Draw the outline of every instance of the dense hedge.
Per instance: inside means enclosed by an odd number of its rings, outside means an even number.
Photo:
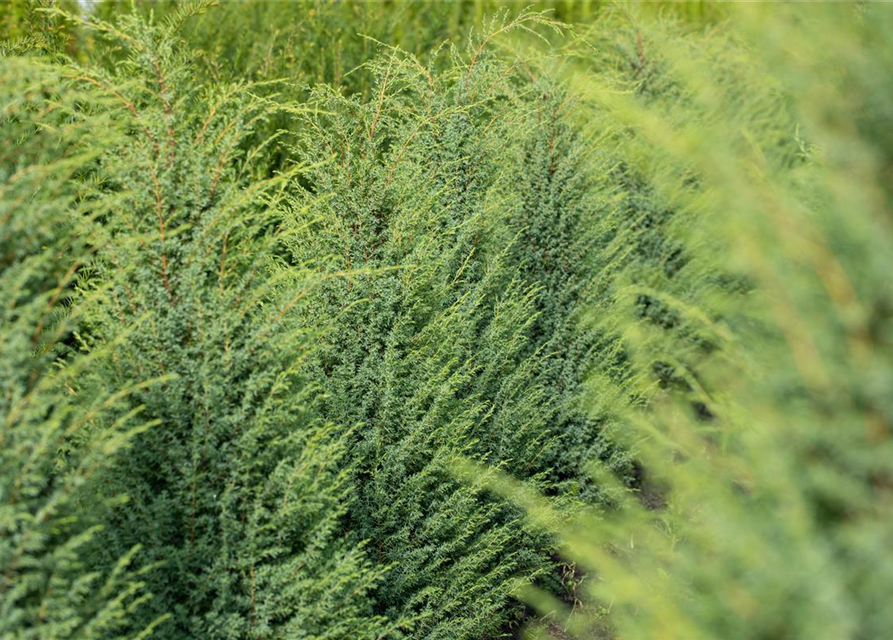
[[[595,3],[554,3],[531,10],[497,3],[99,3],[91,10],[48,2],[4,7],[0,51],[0,318],[0,638],[490,638],[532,633],[653,637],[663,623],[679,638],[813,637],[806,620],[835,598],[843,622],[826,636],[878,638],[888,619],[872,612],[889,581],[869,564],[889,534],[880,505],[888,499],[888,439],[872,436],[870,448],[841,426],[868,417],[874,433],[888,432],[889,306],[882,287],[889,251],[881,242],[890,195],[884,189],[886,101],[862,47],[878,42],[879,27],[844,11],[834,41],[848,53],[839,81],[851,88],[860,117],[837,138],[838,93],[818,94],[819,114],[807,110],[815,69],[773,72],[782,55],[746,9],[724,26],[712,20],[727,11],[689,3],[689,24]],[[856,569],[832,566],[825,590],[762,566],[787,554],[821,574],[839,554]],[[848,179],[873,192],[875,213],[844,224],[846,210],[869,206],[845,187]],[[800,41],[808,27],[779,19],[773,24],[813,60],[824,58]],[[774,594],[797,616],[761,604],[758,589]],[[764,510],[788,505],[810,517],[774,518]],[[585,614],[556,624],[561,603]],[[791,424],[790,443],[768,427]],[[812,421],[828,426],[828,436],[810,433]]]

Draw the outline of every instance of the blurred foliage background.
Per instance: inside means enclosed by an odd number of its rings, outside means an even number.
[[[607,38],[611,49],[623,24],[635,31],[638,66],[633,78],[604,73],[588,44],[562,72],[580,94],[588,127],[613,122],[624,130],[623,151],[672,214],[671,233],[686,256],[677,273],[631,270],[619,280],[622,303],[593,315],[592,321],[622,332],[635,360],[640,395],[624,403],[629,392],[598,373],[591,379],[590,396],[594,410],[617,416],[648,473],[647,481],[608,516],[572,518],[504,477],[491,481],[496,491],[521,501],[535,520],[561,537],[566,553],[580,562],[585,577],[578,601],[565,608],[540,591],[528,595],[545,615],[530,637],[713,638],[882,638],[890,630],[891,556],[891,312],[889,292],[891,265],[890,152],[882,124],[891,116],[888,25],[893,15],[885,5],[736,6],[724,34],[714,30],[682,40],[672,25],[642,17],[621,20]],[[667,312],[659,316],[639,312],[643,294],[658,299]]]

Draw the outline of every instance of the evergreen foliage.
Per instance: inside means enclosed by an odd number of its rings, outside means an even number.
[[[364,594],[378,579],[364,558],[362,547],[338,535],[347,492],[342,466],[343,438],[314,416],[314,390],[298,372],[311,346],[311,331],[294,322],[291,314],[311,285],[311,274],[299,267],[284,271],[277,266],[281,189],[291,175],[255,180],[250,159],[263,148],[240,151],[239,143],[270,115],[270,108],[244,84],[204,88],[191,83],[193,55],[175,39],[176,20],[153,26],[136,18],[91,26],[123,49],[115,73],[80,68],[79,79],[115,95],[112,115],[131,132],[127,139],[101,156],[102,176],[85,196],[115,202],[115,215],[102,222],[114,251],[101,251],[93,264],[85,293],[114,280],[113,296],[91,316],[84,348],[112,350],[113,358],[96,370],[110,390],[164,376],[165,383],[142,389],[134,399],[158,426],[137,438],[133,447],[103,470],[103,491],[131,498],[111,512],[94,554],[109,564],[120,551],[138,543],[145,547],[139,558],[154,596],[140,616],[131,617],[133,629],[160,614],[168,617],[157,633],[170,637],[243,638],[305,637],[310,638],[381,637],[387,630],[369,611]],[[117,327],[145,319],[145,327],[125,342],[112,343]]]
[[[477,496],[477,489],[455,483],[445,466],[456,453],[481,457],[533,479],[542,474],[556,436],[548,424],[556,409],[536,376],[539,356],[525,353],[536,310],[536,290],[517,275],[507,249],[516,241],[508,218],[511,196],[502,186],[513,179],[497,160],[511,149],[509,127],[522,126],[525,100],[503,69],[487,56],[440,73],[402,52],[390,51],[371,66],[375,100],[345,98],[326,88],[315,95],[325,115],[309,118],[298,148],[307,161],[329,157],[306,174],[304,188],[294,199],[296,231],[290,242],[295,262],[320,261],[325,272],[347,274],[319,286],[306,309],[310,317],[333,319],[310,369],[316,381],[326,392],[322,410],[327,419],[357,430],[351,446],[354,503],[350,511],[351,528],[369,541],[374,560],[391,568],[375,597],[390,618],[415,617],[414,638],[470,638],[492,633],[517,614],[505,602],[517,586],[551,566],[547,540],[530,536],[510,510]]]
[[[694,2],[650,8],[556,1],[526,9],[502,1],[422,2],[55,2],[0,4],[0,640],[34,638],[472,639],[501,637],[738,638],[882,638],[889,627],[890,456],[890,255],[889,12],[879,7],[806,9],[728,8]]]
[[[890,416],[888,395],[877,386],[890,378],[889,306],[884,285],[891,267],[886,139],[870,132],[883,120],[875,88],[889,83],[889,46],[881,37],[893,15],[884,7],[825,6],[819,9],[741,9],[730,32],[673,40],[674,26],[644,19],[639,25],[645,46],[656,47],[677,89],[669,101],[615,90],[614,80],[587,69],[572,80],[589,105],[634,131],[637,138],[623,149],[642,168],[655,196],[674,206],[677,220],[666,227],[684,249],[687,260],[670,283],[645,269],[636,276],[655,278],[654,292],[674,314],[672,323],[637,314],[634,294],[618,301],[611,324],[623,327],[644,403],[625,407],[613,382],[600,375],[593,382],[593,400],[628,426],[652,480],[638,500],[630,496],[607,521],[568,517],[523,488],[500,478],[492,486],[519,499],[538,523],[563,537],[565,550],[592,574],[581,611],[531,631],[531,637],[716,638],[882,638],[890,627],[889,609],[877,599],[890,591],[890,570],[882,548],[890,538]],[[559,608],[544,594],[530,595],[552,617]],[[836,67],[831,82],[820,82],[834,58]],[[664,363],[671,385],[653,366]]]
[[[105,119],[84,117],[97,97],[84,92],[49,65],[12,58],[0,61],[0,128],[5,145],[0,157],[0,381],[0,638],[101,638],[120,633],[123,623],[147,598],[145,585],[132,560],[138,544],[110,557],[108,567],[96,567],[87,550],[102,528],[102,515],[119,497],[111,494],[100,496],[97,474],[108,458],[121,454],[133,437],[147,426],[137,407],[125,412],[120,409],[137,388],[125,385],[106,393],[96,379],[95,370],[110,356],[105,350],[80,353],[75,347],[77,328],[97,301],[73,296],[76,280],[98,245],[93,223],[100,209],[79,199],[78,184],[88,176],[97,151],[114,140],[115,125]],[[119,326],[108,340],[127,339]],[[149,633],[154,622],[147,619],[144,627],[132,631]]]
[[[448,2],[431,2],[424,0],[403,0],[399,2],[369,2],[362,0],[261,0],[241,1],[219,2],[210,15],[214,18],[185,25],[181,34],[190,44],[208,54],[203,72],[223,81],[246,77],[256,81],[285,78],[292,82],[293,99],[315,84],[330,84],[343,89],[346,94],[361,93],[368,99],[373,94],[368,75],[353,72],[376,55],[378,42],[397,47],[428,63],[441,45],[463,46],[474,36],[487,35],[485,25],[492,16],[507,10],[514,16],[526,9],[533,9],[565,24],[587,24],[600,18],[609,4],[598,0],[543,0],[527,3],[499,0],[452,0]],[[696,22],[717,21],[725,12],[720,3],[697,0],[658,0],[649,4]],[[196,0],[146,0],[134,3],[137,10],[148,16],[164,17]],[[93,12],[107,20],[132,11],[132,2],[94,2]]]
[[[587,140],[571,118],[575,99],[558,84],[545,79],[536,84],[534,96],[539,105],[520,148],[511,185],[517,199],[509,222],[519,235],[511,248],[513,268],[537,289],[536,315],[530,328],[527,350],[541,354],[537,379],[546,390],[555,412],[550,425],[558,440],[548,460],[552,490],[575,495],[590,503],[605,499],[586,472],[591,461],[599,460],[628,482],[634,481],[634,468],[628,452],[614,446],[610,432],[613,425],[587,411],[581,387],[594,366],[624,378],[624,356],[620,342],[586,321],[586,316],[607,297],[607,288],[627,249],[620,241],[629,223],[615,211],[619,191],[615,183],[616,159],[603,151],[602,140]]]

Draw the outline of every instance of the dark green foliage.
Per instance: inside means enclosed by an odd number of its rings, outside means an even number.
[[[386,630],[369,612],[365,594],[377,579],[354,541],[340,537],[340,518],[347,500],[341,436],[314,417],[314,390],[298,372],[313,335],[292,320],[293,311],[312,283],[305,270],[277,268],[279,192],[289,176],[250,181],[252,150],[242,153],[238,144],[269,116],[269,108],[251,95],[249,86],[237,85],[206,89],[191,83],[191,55],[176,44],[171,26],[151,27],[136,19],[96,27],[126,51],[113,75],[82,68],[81,80],[115,96],[110,115],[131,131],[127,139],[100,156],[101,176],[84,197],[115,202],[114,215],[103,220],[103,230],[115,248],[98,252],[84,294],[113,281],[112,297],[91,315],[83,348],[112,351],[112,358],[93,369],[111,391],[163,377],[164,382],[140,391],[133,399],[156,425],[102,473],[103,491],[130,497],[112,511],[94,549],[94,562],[108,562],[138,542],[144,548],[139,558],[154,597],[130,623],[134,630],[160,614],[169,617],[156,631],[167,637],[240,638],[291,638],[298,630],[307,638],[380,637]],[[113,341],[118,327],[140,322],[141,328],[125,341]]]
[[[512,261],[525,281],[536,288],[536,316],[529,330],[528,352],[541,354],[537,376],[556,412],[550,426],[558,438],[547,463],[555,490],[576,494],[590,503],[596,500],[598,488],[586,472],[590,463],[600,460],[617,473],[632,480],[632,468],[627,454],[610,443],[609,424],[582,405],[582,386],[593,367],[622,376],[623,355],[618,342],[586,321],[586,315],[609,297],[608,287],[623,248],[615,240],[624,218],[615,212],[616,189],[611,180],[614,158],[598,149],[596,141],[586,141],[574,127],[569,115],[575,102],[557,83],[537,85],[534,99],[541,103],[533,114],[529,134],[523,139],[514,178],[509,182],[519,204],[509,221],[520,234],[511,249]]]
[[[494,633],[515,614],[505,603],[517,585],[551,566],[547,540],[529,536],[509,509],[478,497],[476,490],[453,481],[446,467],[455,454],[479,456],[531,478],[543,472],[556,435],[547,426],[556,409],[536,377],[538,355],[526,355],[529,329],[536,315],[536,293],[513,269],[507,248],[515,241],[508,220],[511,204],[502,186],[512,178],[496,160],[509,150],[509,130],[523,121],[509,99],[516,90],[488,58],[441,73],[423,67],[412,57],[393,51],[373,66],[375,100],[345,99],[332,91],[319,90],[319,106],[330,115],[308,120],[300,145],[307,162],[321,163],[306,174],[306,189],[294,199],[295,231],[290,243],[296,263],[315,261],[334,276],[316,290],[306,308],[308,318],[326,318],[332,324],[309,368],[317,384],[327,392],[321,408],[328,419],[356,430],[350,444],[354,502],[349,513],[352,530],[369,541],[372,557],[385,566],[393,564],[376,595],[381,610],[391,618],[416,617],[413,638],[469,638]]]

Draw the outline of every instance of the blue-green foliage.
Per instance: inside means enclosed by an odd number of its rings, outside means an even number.
[[[165,637],[270,638],[301,636],[309,638],[382,637],[388,629],[370,612],[365,594],[379,579],[364,559],[362,547],[339,534],[348,495],[343,462],[344,435],[317,419],[314,409],[315,388],[299,372],[312,347],[312,331],[295,322],[294,312],[312,281],[306,270],[278,268],[280,191],[290,176],[257,179],[250,161],[261,149],[242,150],[239,144],[269,117],[270,109],[241,84],[204,89],[191,83],[192,54],[175,40],[175,22],[153,27],[135,19],[94,28],[123,48],[114,73],[85,68],[74,71],[84,82],[115,98],[106,112],[130,132],[127,138],[100,155],[98,178],[83,191],[83,198],[114,203],[114,212],[101,221],[106,239],[82,285],[85,296],[112,284],[111,295],[91,315],[82,337],[84,349],[110,351],[111,358],[92,367],[109,391],[159,378],[165,379],[134,394],[132,403],[157,425],[135,439],[133,447],[110,463],[100,475],[104,492],[130,498],[106,514],[106,527],[95,540],[93,562],[102,567],[138,542],[144,548],[136,558],[155,597],[129,622],[132,630],[159,616],[167,617],[155,632]],[[119,326],[140,325],[126,341],[115,341]]]
[[[537,376],[556,412],[550,425],[558,439],[548,461],[552,490],[578,496],[588,502],[600,501],[598,484],[592,482],[587,470],[593,461],[600,461],[631,483],[634,471],[628,453],[611,443],[610,424],[601,417],[593,415],[583,403],[582,387],[593,367],[623,377],[624,356],[619,342],[587,322],[587,314],[610,299],[610,282],[627,248],[617,241],[628,225],[627,216],[617,213],[616,159],[600,147],[599,141],[584,138],[572,120],[575,99],[559,85],[545,80],[537,84],[534,100],[539,103],[533,112],[528,134],[523,138],[510,185],[518,203],[509,222],[519,235],[511,250],[511,260],[527,282],[537,288],[535,307],[537,314],[529,330],[528,352],[540,354]]]
[[[598,491],[581,470],[593,452],[621,469],[626,458],[607,446],[601,421],[586,418],[578,402],[579,386],[594,356],[615,353],[600,332],[579,328],[580,310],[600,274],[586,263],[612,241],[599,220],[605,210],[595,170],[557,100],[491,51],[491,35],[550,25],[540,14],[501,17],[463,50],[452,47],[426,61],[384,46],[363,73],[372,79],[368,94],[345,97],[336,88],[316,87],[307,104],[280,101],[272,84],[194,82],[206,59],[179,40],[184,20],[207,9],[198,3],[149,22],[133,14],[107,22],[72,19],[90,37],[113,45],[98,61],[64,68],[76,85],[102,98],[86,110],[94,122],[114,121],[119,138],[92,151],[89,179],[70,183],[75,195],[95,208],[95,255],[79,272],[79,298],[93,301],[72,343],[83,352],[109,354],[90,368],[99,394],[133,387],[138,390],[109,409],[110,420],[137,412],[155,425],[100,470],[97,497],[128,496],[100,511],[105,528],[87,546],[94,566],[108,568],[137,544],[143,549],[133,558],[153,596],[123,627],[133,633],[149,625],[165,637],[365,637],[472,638],[495,634],[518,623],[525,612],[512,595],[532,580],[563,590],[551,538],[526,529],[514,508],[454,479],[448,468],[458,454],[496,465],[573,504],[594,506]],[[290,127],[270,136],[275,123]],[[554,254],[535,245],[555,244]]]
[[[118,137],[103,146],[90,145],[89,175],[64,183],[95,212],[93,258],[78,271],[78,299],[92,302],[71,343],[82,352],[108,354],[90,365],[90,379],[98,394],[137,389],[107,410],[112,422],[136,412],[154,425],[97,473],[96,502],[127,496],[95,511],[104,528],[85,547],[100,572],[131,551],[152,596],[122,627],[133,634],[148,626],[164,637],[366,637],[471,638],[501,633],[525,613],[512,595],[531,580],[562,590],[552,538],[529,531],[514,508],[454,479],[448,468],[458,454],[494,464],[571,503],[592,506],[599,492],[581,470],[592,453],[623,469],[625,457],[607,446],[601,421],[586,418],[578,401],[579,386],[593,357],[617,358],[603,334],[578,327],[580,312],[600,276],[587,262],[613,242],[599,219],[606,210],[597,171],[554,98],[491,52],[489,35],[472,38],[466,51],[453,47],[425,62],[399,50],[383,48],[364,72],[372,79],[369,94],[345,97],[335,88],[314,88],[308,104],[279,101],[273,84],[194,82],[205,59],[179,39],[183,21],[207,8],[199,3],[150,22],[135,15],[106,22],[70,18],[90,37],[112,45],[98,62],[63,67],[73,84],[98,98],[84,109],[89,122],[114,122]],[[551,25],[538,13],[493,21],[485,35]],[[274,123],[287,123],[290,130],[268,135]],[[536,245],[555,244],[555,254]]]
[[[332,276],[313,293],[305,313],[332,324],[307,368],[325,394],[321,407],[326,418],[355,430],[349,442],[353,501],[349,513],[350,528],[359,539],[368,539],[371,558],[389,569],[375,596],[380,610],[393,620],[406,615],[414,620],[413,638],[470,638],[495,632],[517,614],[505,605],[515,586],[551,567],[548,540],[527,534],[514,513],[454,481],[445,469],[455,454],[476,456],[535,479],[546,470],[546,454],[556,443],[548,422],[556,412],[537,376],[539,356],[526,353],[530,328],[536,317],[536,290],[520,278],[509,257],[516,233],[507,222],[514,203],[503,186],[512,179],[498,159],[512,150],[512,128],[525,123],[508,97],[519,88],[499,77],[503,70],[489,60],[439,74],[400,52],[388,52],[372,66],[375,99],[346,98],[321,88],[315,98],[327,115],[307,119],[298,143],[299,157],[318,164],[303,177],[304,189],[293,198],[294,230],[289,242],[295,263],[313,262]]]

